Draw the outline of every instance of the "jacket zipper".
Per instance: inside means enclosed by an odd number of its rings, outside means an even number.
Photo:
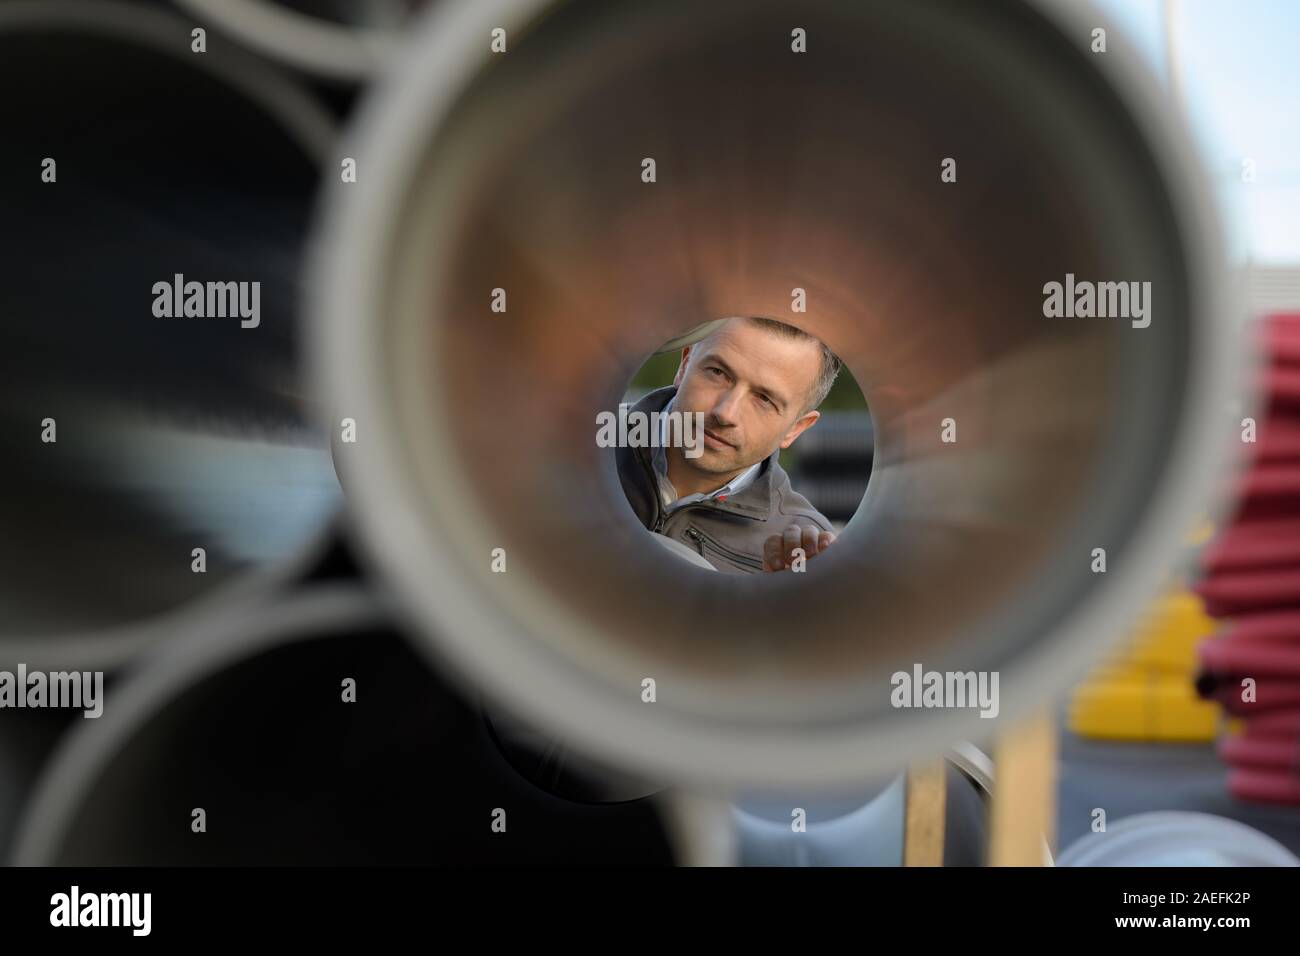
[[[702,549],[709,549],[734,563],[761,571],[763,566],[763,562],[752,557],[733,550],[721,544],[694,526],[690,526],[686,531],[687,536],[700,543]]]
[[[661,501],[657,478],[652,465],[643,458],[634,448],[633,455],[640,463],[649,481],[650,493],[654,502],[656,516],[653,526],[650,530],[655,533],[661,532],[667,520],[667,515]]]
[[[661,533],[670,515],[663,506],[659,494],[658,479],[652,465],[633,449],[633,451],[648,479],[656,511],[655,521],[650,530],[655,533]],[[720,554],[746,566],[762,570],[763,562],[733,551],[718,543],[692,526],[687,533],[694,531]],[[701,502],[693,505],[687,506],[687,510],[701,509],[757,520],[753,516],[717,508]]]

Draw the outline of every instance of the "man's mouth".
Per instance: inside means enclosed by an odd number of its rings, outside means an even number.
[[[714,433],[707,429],[704,429],[705,445],[716,450],[720,448],[734,448],[735,446],[721,438]]]

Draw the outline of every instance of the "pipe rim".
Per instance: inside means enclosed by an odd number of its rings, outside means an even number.
[[[385,370],[376,336],[368,339],[356,317],[378,315],[385,251],[379,242],[350,248],[347,235],[391,237],[407,187],[443,116],[483,62],[458,38],[503,25],[514,33],[551,5],[544,1],[486,0],[452,10],[435,9],[420,24],[404,58],[365,104],[348,142],[367,145],[369,172],[353,191],[327,197],[313,272],[324,324],[314,352],[318,388],[368,427],[370,466],[352,472],[353,512],[363,555],[391,580],[430,652],[536,720],[584,743],[604,759],[631,764],[645,772],[682,774],[702,784],[747,786],[850,783],[881,768],[871,754],[888,752],[889,737],[865,728],[791,741],[766,740],[715,726],[646,729],[603,703],[584,678],[574,676],[526,641],[503,636],[492,609],[470,605],[455,582],[420,570],[446,566],[432,538],[421,540],[403,515],[420,501],[409,475],[399,473],[400,441],[388,424]],[[1146,135],[1144,143],[1162,174],[1183,235],[1196,308],[1190,323],[1195,355],[1171,456],[1160,477],[1160,488],[1128,546],[1132,570],[1106,576],[1085,601],[1008,671],[1002,709],[1003,720],[1028,716],[1050,695],[1059,695],[1110,646],[1161,584],[1165,564],[1205,512],[1222,470],[1235,456],[1226,410],[1242,382],[1243,348],[1234,326],[1240,313],[1225,281],[1217,220],[1184,124],[1170,117],[1154,80],[1118,31],[1109,31],[1106,67],[1098,70]],[[954,739],[983,740],[997,723],[943,711],[916,723],[909,743],[916,753],[938,753]],[[1110,23],[1090,8],[1060,0],[1024,0],[1048,23],[1086,48],[1092,26]],[[590,725],[567,704],[583,699],[599,717]],[[528,673],[529,681],[513,680],[511,674]]]
[[[306,156],[325,169],[337,135],[337,124],[319,101],[293,79],[239,50],[213,50],[199,56],[189,52],[189,26],[174,13],[111,0],[18,0],[0,5],[0,34],[15,27],[46,29],[62,33],[84,32],[173,57],[178,64],[207,75],[228,86],[281,127]],[[339,531],[340,516],[337,511],[318,530],[283,559],[248,573],[241,573],[197,599],[135,621],[37,636],[18,634],[0,636],[0,647],[6,654],[39,667],[112,668],[175,630],[185,628],[191,621],[220,616],[229,604],[261,602],[304,574],[325,555]]]

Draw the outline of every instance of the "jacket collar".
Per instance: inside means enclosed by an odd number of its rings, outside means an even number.
[[[692,508],[706,508],[765,521],[772,512],[773,470],[779,467],[777,460],[780,451],[776,451],[763,462],[758,473],[750,483],[739,492],[721,499],[708,499],[686,507]],[[676,393],[676,386],[667,386],[652,391],[632,406],[632,411],[648,413],[663,411]],[[650,448],[638,447],[632,450],[644,464],[650,475],[654,474]],[[655,501],[659,500],[657,487],[652,489]]]

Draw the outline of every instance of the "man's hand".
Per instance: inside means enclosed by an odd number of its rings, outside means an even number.
[[[767,539],[764,546],[764,571],[779,571],[791,567],[795,559],[794,551],[799,547],[803,550],[805,558],[810,559],[828,548],[836,538],[832,532],[822,530],[814,525],[799,526],[792,523],[783,534],[774,534]]]

